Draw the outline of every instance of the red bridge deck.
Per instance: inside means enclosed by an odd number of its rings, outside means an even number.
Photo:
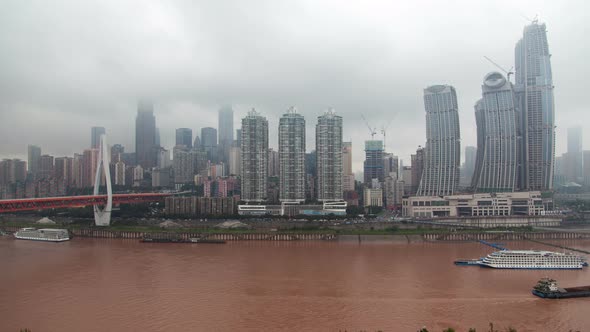
[[[39,198],[27,199],[5,200],[0,200],[0,213],[34,210],[61,208],[82,207],[92,205],[105,205],[107,200],[107,195],[93,195],[91,196],[69,196],[59,197]],[[130,203],[141,203],[158,201],[172,194],[156,193],[142,193],[138,194],[113,194],[113,204]]]

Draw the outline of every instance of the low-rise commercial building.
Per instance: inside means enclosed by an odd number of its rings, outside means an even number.
[[[540,191],[532,191],[528,192],[490,193],[439,196],[416,196],[403,198],[402,209],[403,216],[421,218],[444,217],[487,216],[536,216],[545,214],[545,205]]]

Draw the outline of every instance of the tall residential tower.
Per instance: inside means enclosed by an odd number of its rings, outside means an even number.
[[[318,122],[316,126],[316,151],[317,183],[317,197],[319,201],[325,202],[342,200],[343,196],[342,177],[342,117],[335,114],[335,110],[331,109],[324,113],[324,115],[318,117]]]
[[[256,110],[252,109],[247,116],[242,119],[241,144],[241,199],[246,202],[264,202],[267,198],[268,157],[268,122],[266,118],[259,114]]]
[[[305,149],[305,121],[303,116],[297,113],[296,109],[292,107],[281,117],[279,127],[279,198],[281,202],[301,202],[305,201],[305,169],[304,165]]]

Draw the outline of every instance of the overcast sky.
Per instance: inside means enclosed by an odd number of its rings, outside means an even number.
[[[155,111],[163,147],[174,146],[174,128],[189,127],[195,132],[206,126],[217,127],[217,108],[225,103],[234,104],[236,129],[248,110],[253,107],[269,118],[270,146],[277,147],[278,118],[293,104],[307,120],[307,151],[315,148],[315,123],[326,108],[333,107],[344,119],[344,140],[353,140],[354,170],[362,170],[363,142],[371,136],[361,117],[362,113],[375,128],[389,123],[386,148],[409,163],[409,155],[425,142],[423,88],[436,84],[452,84],[458,93],[462,146],[475,145],[476,135],[473,106],[481,94],[481,83],[485,74],[497,69],[482,57],[486,55],[508,69],[514,65],[514,47],[529,19],[539,14],[539,21],[546,22],[554,76],[558,156],[566,149],[566,127],[581,125],[589,129],[587,79],[590,73],[588,2],[580,1],[309,1],[150,1],[142,0],[52,1],[2,0],[0,4],[0,157],[26,157],[26,144],[40,145],[45,153],[61,156],[79,152],[90,145],[90,126],[106,126],[109,144],[122,143],[128,152],[134,150],[135,116],[139,97],[155,100]],[[585,146],[590,148],[590,135],[584,135]]]

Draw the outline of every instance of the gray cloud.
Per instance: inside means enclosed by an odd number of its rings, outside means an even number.
[[[45,152],[57,155],[69,155],[89,146],[90,126],[106,126],[110,143],[123,143],[128,150],[133,150],[134,124],[137,99],[147,96],[156,102],[156,114],[164,145],[172,147],[174,128],[216,126],[216,111],[220,104],[232,103],[236,112],[236,127],[249,108],[255,107],[268,117],[271,125],[271,146],[276,146],[278,118],[290,105],[296,105],[307,121],[308,151],[313,148],[316,117],[330,106],[345,118],[345,139],[354,141],[355,169],[362,168],[363,141],[370,137],[359,114],[364,114],[377,128],[390,121],[387,148],[409,162],[409,154],[425,141],[422,89],[429,85],[442,83],[454,85],[458,92],[463,145],[475,145],[473,105],[481,94],[480,86],[483,76],[496,68],[482,58],[485,54],[509,69],[513,64],[514,46],[526,22],[522,15],[533,16],[537,13],[547,23],[554,75],[557,124],[557,151],[565,150],[565,128],[588,120],[581,77],[588,77],[590,52],[584,32],[590,28],[585,15],[589,6],[584,1],[460,2],[415,2],[404,4],[377,2],[355,4],[338,1],[306,1],[297,3],[284,1],[51,1],[28,1],[8,0],[0,4],[0,156],[24,156],[27,144],[40,144]]]

